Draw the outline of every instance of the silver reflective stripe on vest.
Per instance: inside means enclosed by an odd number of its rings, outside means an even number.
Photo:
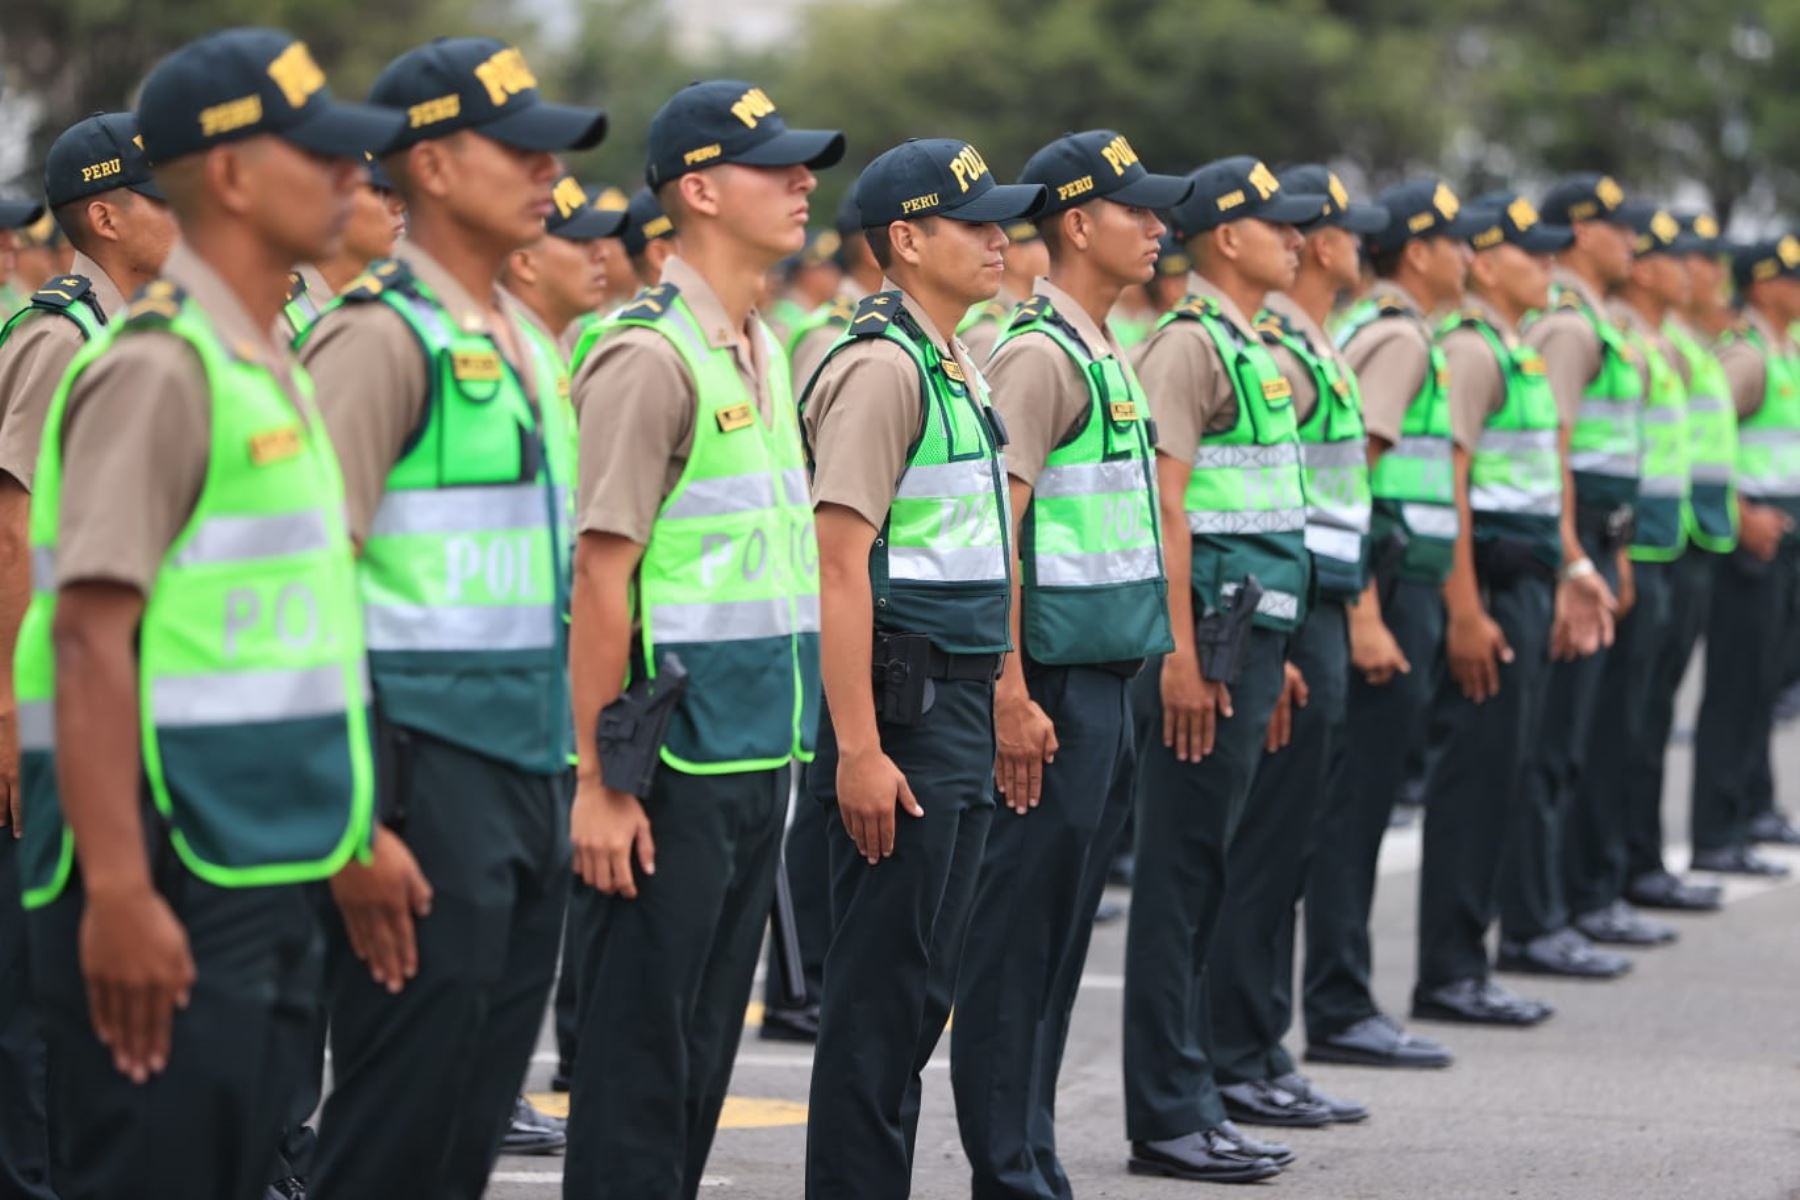
[[[810,507],[810,493],[808,477],[805,468],[784,468],[781,478],[786,501],[790,504]]]
[[[551,604],[507,606],[438,606],[372,603],[364,605],[366,642],[369,651],[413,651],[436,652],[539,649],[554,646],[556,615]]]
[[[1051,498],[1137,491],[1146,488],[1146,467],[1137,460],[1070,464],[1044,467],[1033,488],[1034,497]]]
[[[1667,476],[1659,475],[1646,475],[1639,480],[1639,494],[1648,497],[1680,499],[1688,493],[1688,479],[1686,475]]]
[[[1403,436],[1388,453],[1403,458],[1423,461],[1449,463],[1452,458],[1452,442],[1448,437],[1425,436]]]
[[[1570,462],[1571,470],[1588,474],[1622,478],[1636,478],[1639,474],[1639,458],[1634,454],[1595,450],[1584,450],[1571,452]]]
[[[935,465],[910,465],[905,471],[896,490],[896,498],[912,499],[960,498],[993,494],[993,477],[989,459],[978,459]]]
[[[1558,432],[1554,429],[1522,430],[1501,430],[1490,429],[1482,431],[1476,452],[1508,455],[1557,450],[1558,446]]]
[[[786,597],[776,596],[762,599],[724,602],[654,605],[650,613],[652,635],[658,644],[713,642],[785,637],[794,631],[795,622]]]
[[[34,591],[47,592],[55,590],[56,555],[54,546],[39,545],[31,548],[31,565],[32,587]]]
[[[1197,449],[1194,459],[1194,469],[1219,469],[1277,467],[1296,464],[1300,460],[1298,443],[1283,443],[1274,445],[1202,445]]]
[[[19,747],[22,752],[50,752],[54,751],[55,729],[54,700],[38,700],[21,702],[17,706],[17,732]]]
[[[1724,486],[1730,484],[1733,478],[1733,468],[1726,463],[1690,463],[1690,477],[1694,482]]]
[[[547,524],[549,510],[544,486],[538,482],[506,485],[390,490],[383,497],[372,522],[371,537],[492,531],[542,527]]]
[[[1644,409],[1641,415],[1644,423],[1650,425],[1681,425],[1685,419],[1684,410],[1665,405],[1654,405]]]
[[[1256,609],[1257,613],[1279,620],[1297,620],[1299,615],[1299,598],[1291,593],[1265,589],[1259,599]],[[1241,586],[1238,582],[1223,584],[1220,589],[1221,598],[1228,602],[1237,594]]]
[[[662,517],[676,519],[714,516],[764,510],[774,507],[776,502],[773,481],[766,472],[759,471],[693,480],[683,490],[680,496],[663,512]]]
[[[1306,511],[1303,507],[1278,510],[1225,512],[1194,510],[1187,511],[1187,520],[1190,533],[1196,535],[1237,535],[1294,532],[1302,531],[1306,525]]]
[[[1687,403],[1687,407],[1690,412],[1705,413],[1723,413],[1731,410],[1730,402],[1727,397],[1707,395],[1689,395]]]
[[[820,600],[818,594],[802,594],[793,597],[795,606],[794,629],[796,633],[818,633],[821,627],[820,610]]]
[[[1577,420],[1611,424],[1634,425],[1642,408],[1636,401],[1590,397],[1584,396],[1579,403]]]
[[[946,583],[989,581],[1007,578],[1007,567],[1001,545],[946,548],[914,547],[890,547],[888,555],[889,579],[923,582]]]
[[[1360,563],[1362,555],[1363,536],[1361,531],[1312,523],[1306,526],[1304,538],[1307,549],[1314,555],[1352,564]]]
[[[1551,492],[1534,492],[1507,484],[1489,484],[1470,487],[1471,509],[1488,513],[1532,515],[1559,517],[1562,510],[1562,495],[1560,487]]]
[[[315,509],[281,514],[212,516],[201,521],[173,560],[173,565],[183,567],[240,562],[286,555],[314,553],[324,550],[330,544],[330,534],[324,514]]]
[[[342,666],[335,665],[301,669],[269,669],[155,677],[150,683],[154,724],[160,728],[237,725],[282,720],[296,720],[344,713],[349,699],[345,694]]]
[[[1318,443],[1302,443],[1302,458],[1307,467],[1316,469],[1337,468],[1366,464],[1367,454],[1366,443],[1363,439]]]
[[[1037,584],[1047,586],[1094,586],[1135,582],[1160,577],[1161,559],[1158,546],[1148,546],[1093,553],[1040,554],[1033,559]]]
[[[1457,510],[1447,506],[1403,502],[1400,506],[1402,518],[1407,528],[1416,533],[1445,540],[1455,539],[1459,526]]]

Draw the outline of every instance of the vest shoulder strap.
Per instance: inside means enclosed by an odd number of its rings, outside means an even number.
[[[308,295],[308,289],[304,278],[298,270],[290,273],[286,298],[286,303],[292,303]]]
[[[1064,349],[1083,364],[1093,361],[1098,357],[1089,352],[1083,339],[1069,320],[1057,311],[1048,297],[1035,294],[1014,309],[996,345],[995,350],[1019,336],[1034,329],[1044,333],[1063,345]]]
[[[144,286],[133,298],[124,313],[123,328],[133,331],[166,328],[176,320],[187,300],[187,295],[184,289],[167,279],[158,279]]]

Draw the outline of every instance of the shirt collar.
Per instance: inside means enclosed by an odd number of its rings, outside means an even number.
[[[1374,283],[1368,294],[1369,298],[1379,304],[1385,302],[1402,306],[1417,314],[1422,319],[1428,318],[1430,314],[1424,305],[1405,287],[1393,279],[1380,279]]]
[[[413,273],[430,291],[442,307],[448,311],[462,332],[474,334],[491,334],[487,317],[482,306],[460,282],[437,260],[415,242],[404,237],[395,248],[395,257],[406,263]],[[501,294],[497,281],[494,287],[497,298]],[[496,297],[496,307],[504,306]]]
[[[1301,306],[1284,292],[1270,292],[1265,301],[1265,307],[1298,328],[1315,354],[1329,357],[1342,366],[1344,362],[1333,340]]]
[[[182,242],[176,241],[163,268],[163,276],[187,293],[189,297],[210,319],[218,335],[232,353],[245,360],[285,372],[291,368],[293,360],[287,348],[272,341],[269,330],[258,327],[238,297],[213,268]]]
[[[99,264],[78,250],[74,256],[69,274],[85,276],[90,280],[91,294],[109,321],[125,307],[125,298],[111,278]]]
[[[1189,293],[1212,300],[1245,340],[1255,342],[1260,341],[1260,336],[1254,330],[1253,324],[1238,308],[1233,301],[1209,281],[1196,272],[1190,272],[1187,278]]]
[[[1042,296],[1049,300],[1054,311],[1073,328],[1083,346],[1091,357],[1120,357],[1119,348],[1108,330],[1096,324],[1082,305],[1047,277],[1039,277],[1034,282],[1034,294]]]
[[[662,282],[675,286],[693,314],[708,345],[714,348],[740,347],[748,354],[749,348],[741,345],[743,339],[739,331],[734,328],[722,302],[706,279],[691,265],[686,263],[678,254],[669,258],[663,267]],[[761,321],[760,311],[752,309],[751,322]]]
[[[1465,293],[1464,310],[1470,312],[1500,332],[1503,342],[1510,347],[1516,347],[1518,330],[1490,301],[1472,288]]]

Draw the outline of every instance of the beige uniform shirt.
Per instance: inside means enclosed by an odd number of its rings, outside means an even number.
[[[1074,434],[1090,413],[1091,401],[1086,373],[1048,334],[1034,333],[1011,338],[989,361],[985,371],[992,393],[991,403],[1001,416],[1010,438],[1005,455],[1008,475],[1029,486],[1034,485],[1050,452]],[[1110,332],[1097,325],[1079,303],[1044,277],[1034,282],[1034,295],[1046,297],[1059,317],[1072,327],[1082,347],[1094,358],[1120,357],[1121,352]]]
[[[51,400],[69,365],[86,343],[79,327],[70,319],[47,311],[22,318],[0,350],[0,468],[29,492],[39,451],[43,423]],[[77,252],[70,273],[88,277],[93,297],[108,320],[123,311],[126,299],[98,263]]]
[[[958,336],[974,362],[985,366],[1012,311],[1025,297],[1016,295],[1003,287],[991,303],[998,306],[1001,314],[997,319],[987,318],[976,323]]]
[[[364,542],[385,489],[388,475],[425,415],[431,384],[427,359],[405,319],[382,302],[348,303],[321,318],[303,346],[301,359],[314,378],[317,400],[330,432],[344,476],[351,537]],[[417,245],[403,239],[395,254],[440,302],[463,332],[494,335],[480,305],[454,277]],[[522,334],[516,328],[495,342],[518,376],[531,403],[537,405],[537,385]],[[516,324],[524,319],[523,306],[495,286],[495,302]]]
[[[1716,351],[1725,372],[1735,408],[1740,420],[1747,419],[1759,411],[1765,401],[1767,381],[1767,367],[1762,351],[1746,340],[1739,337]],[[1793,355],[1797,351],[1785,332],[1776,329],[1758,309],[1747,307],[1743,310],[1746,323],[1760,334],[1765,344],[1779,353]]]
[[[1334,363],[1345,376],[1354,378],[1354,373],[1331,337],[1296,303],[1284,293],[1274,292],[1269,294],[1265,302],[1265,309],[1283,318],[1306,341],[1313,352]],[[1310,368],[1283,343],[1268,344],[1278,368],[1292,388],[1296,422],[1302,425],[1313,416],[1319,400],[1315,378]]]
[[[1361,328],[1344,348],[1344,359],[1358,376],[1365,427],[1369,435],[1392,445],[1400,442],[1405,416],[1431,371],[1431,330],[1424,315],[1425,307],[1403,286],[1386,279],[1376,281],[1367,296],[1379,304],[1398,305],[1420,316],[1379,318]]]
[[[832,346],[843,333],[843,328],[833,325],[825,325],[813,330],[801,338],[794,348],[791,363],[793,385],[796,398],[803,394],[806,386]],[[847,276],[839,290],[838,296],[853,308],[868,294]]]
[[[579,531],[619,535],[641,545],[647,544],[660,506],[679,480],[691,452],[698,397],[697,388],[679,351],[666,336],[652,329],[629,327],[610,334],[590,351],[572,385],[572,397],[581,421],[577,518]],[[734,329],[721,301],[702,275],[678,256],[668,259],[661,282],[679,289],[710,348],[729,348],[740,377],[767,422],[774,414],[766,381],[767,356],[776,345],[758,313],[752,312],[747,329]]]
[[[1557,402],[1560,420],[1566,425],[1573,425],[1585,389],[1600,372],[1603,360],[1601,344],[1596,330],[1581,313],[1567,308],[1555,307],[1531,324],[1525,339],[1544,359],[1547,377]],[[1553,270],[1553,283],[1574,292],[1595,314],[1605,314],[1602,298],[1579,276],[1560,267]]]
[[[877,530],[883,525],[913,442],[921,427],[923,416],[919,370],[906,350],[886,338],[867,338],[842,349],[825,364],[802,413],[805,434],[815,461],[812,490],[814,505],[835,504],[851,509]],[[956,362],[973,388],[982,379],[966,346],[935,326],[918,302],[901,291],[903,307],[943,357]],[[897,285],[883,279],[882,291],[898,291]]]
[[[186,341],[165,331],[148,330],[120,337],[105,354],[84,371],[67,399],[62,430],[63,464],[56,563],[57,585],[103,581],[125,585],[148,594],[166,551],[190,519],[208,470],[212,399],[201,362]],[[207,313],[221,341],[234,355],[269,369],[295,406],[313,420],[317,415],[297,390],[295,362],[284,344],[271,340],[268,328],[254,320],[220,276],[182,243],[177,243],[165,264],[163,278],[185,290],[191,302]]]
[[[1472,455],[1489,420],[1503,407],[1506,399],[1506,373],[1487,339],[1473,327],[1459,326],[1445,336],[1441,343],[1449,376],[1447,394],[1454,444]],[[1473,290],[1467,294],[1464,310],[1478,315],[1499,332],[1507,349],[1517,349],[1520,335],[1490,303]]]
[[[1199,321],[1175,319],[1156,331],[1139,347],[1136,368],[1158,428],[1158,452],[1191,464],[1204,434],[1229,431],[1239,419],[1239,405],[1229,367],[1222,363],[1211,336]],[[1227,320],[1246,341],[1261,342],[1249,318],[1227,297],[1199,274],[1188,275],[1189,293],[1214,300]]]

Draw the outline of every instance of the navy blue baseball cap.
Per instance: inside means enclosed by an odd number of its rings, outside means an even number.
[[[651,190],[647,187],[639,189],[629,200],[628,221],[622,235],[624,245],[628,253],[634,257],[642,255],[648,242],[661,238],[673,236],[675,231],[671,220],[663,211]]]
[[[1037,216],[1047,199],[1044,187],[1034,184],[1000,185],[982,157],[969,143],[956,139],[910,139],[878,156],[865,170],[857,182],[854,195],[865,228],[883,228],[895,221],[937,216],[968,223],[1004,223]]]
[[[1394,185],[1377,194],[1376,203],[1388,211],[1388,222],[1384,228],[1366,236],[1371,255],[1397,251],[1411,240],[1429,237],[1467,238],[1481,227],[1479,220],[1464,213],[1462,201],[1449,186],[1435,176],[1425,176]]]
[[[469,129],[514,149],[541,152],[584,150],[598,145],[605,136],[608,118],[599,109],[551,103],[541,97],[537,79],[519,49],[491,37],[439,38],[401,54],[384,68],[371,89],[370,102],[403,111],[407,120],[389,148],[393,151]]]
[[[846,238],[861,231],[863,227],[860,210],[856,204],[854,184],[841,197],[834,219],[834,227],[841,236]]]
[[[1230,222],[1252,218],[1272,223],[1299,226],[1321,216],[1327,199],[1323,193],[1295,193],[1284,189],[1274,173],[1260,159],[1245,155],[1216,160],[1200,167],[1187,176],[1194,186],[1188,197],[1169,209],[1174,225],[1185,239]]]
[[[1192,271],[1193,261],[1179,237],[1171,230],[1162,237],[1159,247],[1159,256],[1156,263],[1156,272],[1159,276],[1170,277],[1185,277]]]
[[[1724,241],[1718,221],[1709,211],[1675,213],[1682,231],[1677,240],[1676,252],[1683,254],[1718,254],[1724,251]]]
[[[148,160],[143,149],[136,116],[131,113],[95,113],[70,126],[50,145],[45,164],[45,192],[48,205],[54,207],[122,187],[162,201],[163,195],[152,182]]]
[[[365,160],[364,164],[369,186],[380,191],[391,192],[397,190],[391,178],[382,167],[379,160],[371,153],[365,153]]]
[[[137,114],[144,152],[151,164],[160,164],[234,140],[268,134],[314,153],[360,161],[367,152],[385,150],[405,120],[403,114],[366,105],[335,101],[306,44],[279,30],[238,28],[211,34],[174,51],[152,68],[141,89]]]
[[[1634,235],[1633,248],[1636,255],[1640,257],[1653,254],[1671,254],[1685,252],[1678,242],[1682,233],[1680,222],[1668,211],[1646,201],[1628,200],[1617,211],[1622,222],[1630,228]]]
[[[1346,187],[1336,173],[1321,164],[1302,164],[1280,168],[1276,174],[1283,189],[1290,193],[1322,195],[1325,199],[1323,209],[1319,216],[1302,224],[1307,231],[1325,227],[1341,228],[1358,235],[1370,234],[1386,227],[1390,214],[1380,205],[1353,203]]]
[[[1554,224],[1571,225],[1579,221],[1597,220],[1627,227],[1632,223],[1619,212],[1626,199],[1623,189],[1609,176],[1591,172],[1565,176],[1551,186],[1537,207],[1545,220]]]
[[[44,210],[42,205],[32,201],[0,197],[0,230],[10,230],[22,228],[32,224],[40,218]]]
[[[768,168],[804,165],[814,169],[828,168],[842,159],[847,143],[839,131],[790,129],[772,99],[761,88],[737,79],[692,82],[672,96],[653,117],[650,127],[646,181],[652,190],[686,173],[728,163]]]
[[[1150,174],[1126,139],[1115,131],[1102,129],[1064,135],[1033,153],[1021,172],[1019,183],[1044,186],[1048,199],[1037,215],[1039,220],[1095,199],[1107,199],[1123,205],[1167,211],[1188,197],[1194,187],[1191,181],[1176,176]]]
[[[1503,190],[1484,194],[1473,201],[1465,212],[1466,219],[1477,227],[1467,237],[1468,244],[1477,251],[1490,249],[1503,244],[1511,244],[1533,254],[1554,253],[1567,248],[1573,241],[1573,232],[1569,227],[1546,224],[1529,200],[1517,193]]]
[[[1780,238],[1751,243],[1738,248],[1733,255],[1732,268],[1733,280],[1740,292],[1747,291],[1752,284],[1778,278],[1800,278],[1800,237],[1787,235]]]
[[[620,236],[629,220],[627,211],[618,209],[604,210],[595,207],[583,186],[571,175],[565,174],[557,180],[552,192],[554,208],[545,221],[546,233],[570,241],[589,241]]]

